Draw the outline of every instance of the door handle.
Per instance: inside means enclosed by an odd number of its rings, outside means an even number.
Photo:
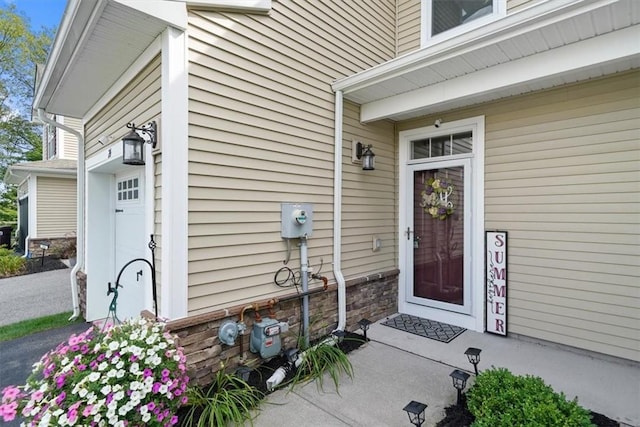
[[[121,213],[125,211],[122,209],[115,209],[116,214],[117,213]]]

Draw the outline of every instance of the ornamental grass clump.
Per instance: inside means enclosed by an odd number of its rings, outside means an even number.
[[[8,386],[2,392],[2,402],[0,406],[0,417],[7,422],[20,415],[28,426],[140,426],[172,426],[178,423],[177,409],[187,403],[186,391],[188,380],[186,373],[186,359],[181,348],[177,347],[172,336],[163,331],[163,325],[142,319],[132,319],[120,325],[113,326],[104,331],[94,327],[79,335],[72,335],[68,340],[42,357],[36,364],[25,385],[20,387]]]

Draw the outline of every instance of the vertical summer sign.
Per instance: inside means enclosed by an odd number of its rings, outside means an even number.
[[[507,335],[507,232],[495,231],[486,231],[486,291],[487,295],[486,320],[486,326],[487,332],[503,335]]]

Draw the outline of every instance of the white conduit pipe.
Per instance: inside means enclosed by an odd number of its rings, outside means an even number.
[[[338,324],[336,330],[343,331],[346,325],[346,285],[344,277],[341,270],[341,236],[342,186],[342,158],[343,144],[342,140],[343,126],[343,95],[342,91],[336,91],[335,96],[335,113],[334,121],[335,125],[334,144],[334,174],[333,239],[333,272],[338,288]]]
[[[77,241],[77,262],[70,274],[71,289],[72,295],[73,312],[69,320],[75,320],[80,314],[79,299],[78,295],[77,272],[80,271],[84,264],[84,206],[85,200],[84,196],[85,182],[84,139],[83,135],[74,129],[48,118],[43,108],[38,108],[38,117],[42,122],[61,129],[73,135],[77,138],[78,147],[77,154],[77,231],[76,235]]]
[[[342,156],[343,146],[342,142],[343,122],[343,95],[342,91],[336,91],[335,96],[335,102],[334,121],[335,125],[334,136],[334,211],[333,221],[334,223],[333,234],[334,239],[333,248],[333,272],[338,288],[338,323],[336,331],[344,331],[346,324],[346,285],[344,277],[341,271],[341,221],[342,199]],[[288,371],[293,367],[289,364],[278,368],[274,373],[267,381],[267,389],[272,390],[280,384],[284,379]],[[313,347],[321,345],[335,345],[337,341],[335,337],[332,336]],[[306,351],[301,353],[295,363],[296,367],[300,365],[304,359]]]
[[[279,367],[270,378],[266,380],[267,389],[271,391],[279,385],[284,379],[291,368],[295,365],[296,369],[303,362],[305,358],[308,351],[311,351],[322,345],[329,345],[334,346],[338,341],[335,336],[331,336],[321,342],[310,349],[306,350],[298,355],[298,357],[293,364],[290,363],[287,365]]]

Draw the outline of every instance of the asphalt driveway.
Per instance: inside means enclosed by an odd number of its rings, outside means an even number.
[[[16,322],[73,310],[70,283],[70,268],[57,270],[0,279],[0,326],[11,324]]]

